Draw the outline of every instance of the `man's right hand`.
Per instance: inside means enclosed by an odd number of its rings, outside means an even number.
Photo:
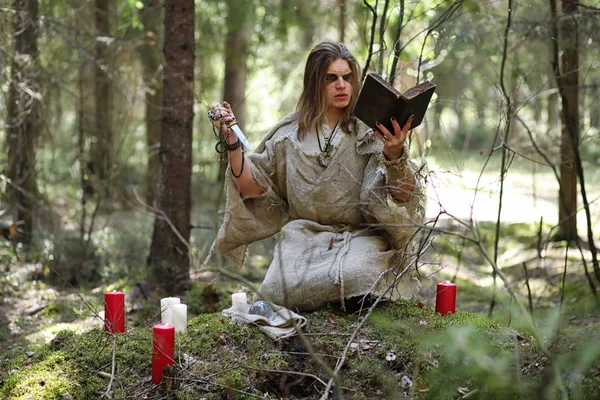
[[[229,103],[224,101],[223,103],[219,103],[214,105],[211,109],[212,114],[214,115],[215,119],[211,119],[211,124],[219,130],[225,137],[229,139],[229,137],[232,132],[228,125],[235,121],[235,116],[233,112]]]

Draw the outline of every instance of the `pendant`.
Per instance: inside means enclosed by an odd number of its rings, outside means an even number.
[[[333,151],[333,145],[331,143],[327,143],[325,149],[325,153],[327,158],[331,157],[331,155]]]
[[[325,168],[329,165],[328,156],[323,152],[319,154],[318,158],[319,164]]]

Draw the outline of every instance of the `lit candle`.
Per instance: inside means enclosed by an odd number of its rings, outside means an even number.
[[[239,292],[241,293],[233,293],[232,296],[232,307],[235,308],[239,308],[243,305],[247,305],[247,298],[246,293]]]
[[[183,304],[173,304],[172,307],[172,318],[173,322],[172,323],[175,327],[175,332],[186,332],[187,320],[187,305]]]
[[[455,313],[456,297],[456,284],[447,281],[445,282],[441,282],[437,284],[436,307],[436,312],[440,313],[443,315],[450,313]]]
[[[125,298],[124,293],[115,291],[105,293],[104,299],[105,307],[104,330],[110,333],[114,333],[125,332]]]
[[[158,384],[162,381],[164,368],[168,365],[172,365],[174,362],[174,348],[175,328],[172,324],[166,323],[160,323],[153,326],[152,366],[152,384]]]
[[[163,323],[167,323],[171,324],[173,323],[172,318],[172,306],[175,304],[180,304],[180,298],[171,297],[161,299],[161,319]]]

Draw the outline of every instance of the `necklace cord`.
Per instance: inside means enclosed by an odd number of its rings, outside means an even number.
[[[322,147],[320,139],[320,130],[318,126],[316,127],[318,143],[321,153],[325,153],[328,157],[327,151],[337,132],[337,128],[341,118],[336,122],[336,123],[330,133],[329,137],[327,138],[323,135],[325,143],[325,149]]]

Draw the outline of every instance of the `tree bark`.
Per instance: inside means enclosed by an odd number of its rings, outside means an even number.
[[[225,75],[223,95],[223,99],[231,104],[234,114],[242,131],[245,127],[246,113],[246,90],[247,61],[248,49],[251,38],[253,20],[252,16],[254,11],[248,4],[247,0],[228,0],[227,36],[225,50]],[[219,182],[223,184],[227,163],[222,163],[220,167],[219,176]]]
[[[17,239],[26,245],[32,242],[35,211],[35,203],[37,195],[36,172],[35,168],[36,160],[36,151],[35,144],[40,132],[40,113],[42,96],[40,86],[40,74],[37,39],[38,35],[38,5],[37,0],[13,0],[13,7],[15,11],[12,22],[13,32],[13,57],[11,67],[11,77],[8,96],[7,113],[7,137],[8,159],[7,176],[11,182],[6,193],[7,203],[14,207],[14,213],[19,225]]]
[[[137,49],[141,60],[143,71],[143,77],[145,88],[145,116],[146,140],[148,156],[144,182],[144,193],[147,204],[153,205],[158,178],[159,164],[160,133],[161,129],[160,110],[162,98],[161,65],[161,59],[159,49],[159,26],[162,10],[158,0],[144,0],[144,7],[139,14],[145,30],[143,39]]]
[[[560,31],[560,40],[563,50],[560,60],[561,70],[559,85],[561,93],[562,105],[561,119],[562,123],[561,140],[559,206],[559,228],[554,239],[559,240],[574,241],[577,237],[577,173],[575,163],[575,146],[579,146],[579,104],[578,99],[579,85],[578,72],[579,68],[577,34],[577,23],[574,17],[568,15],[577,12],[578,0],[562,0],[562,7],[563,15],[569,16],[561,22]]]
[[[94,107],[95,123],[95,138],[91,142],[89,166],[91,185],[88,189],[96,193],[108,194],[109,186],[108,182],[112,160],[112,147],[113,137],[111,120],[112,116],[112,92],[108,69],[110,65],[109,58],[109,44],[110,24],[110,0],[95,0],[95,6],[94,13],[96,34],[95,43],[95,86],[94,95],[95,103]]]
[[[164,78],[163,83],[162,128],[160,146],[160,170],[156,196],[156,205],[157,209],[148,264],[153,267],[153,278],[170,294],[181,293],[186,290],[189,283],[189,249],[191,202],[192,132],[193,123],[194,55],[195,46],[194,37],[194,0],[165,0],[165,7]]]

